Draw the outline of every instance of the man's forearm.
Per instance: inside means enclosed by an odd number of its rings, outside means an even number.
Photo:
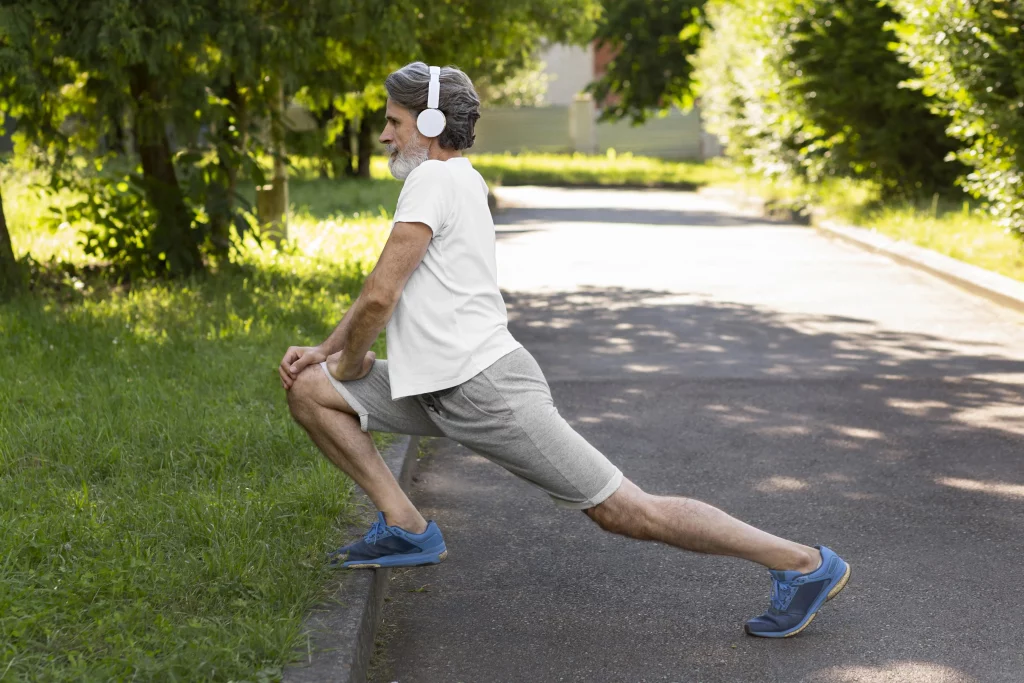
[[[355,307],[355,303],[346,312],[342,319],[326,340],[319,345],[326,355],[330,355],[343,349],[343,343],[348,332]]]
[[[391,316],[391,308],[376,303],[367,297],[360,296],[347,312],[338,326],[321,347],[328,355],[342,350],[345,361],[354,363],[361,363],[364,356],[370,349]]]

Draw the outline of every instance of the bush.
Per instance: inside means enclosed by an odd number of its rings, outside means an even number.
[[[886,195],[927,195],[952,188],[961,167],[944,161],[956,144],[945,135],[943,119],[930,111],[924,93],[899,87],[913,73],[887,46],[894,38],[886,23],[897,17],[892,8],[863,0],[742,0],[738,2],[711,1],[707,9],[712,30],[705,35],[705,45],[697,59],[705,112],[711,129],[727,138],[731,152],[747,164],[774,174],[791,173],[815,183],[830,177],[860,178],[877,183]]]
[[[903,20],[892,25],[899,40],[897,48],[902,57],[920,76],[907,82],[928,96],[933,110],[950,118],[949,134],[963,144],[955,157],[973,170],[962,181],[965,188],[974,195],[987,201],[991,211],[1008,228],[1024,236],[1024,57],[1024,3],[999,0],[979,0],[968,3],[951,0],[890,0],[903,15]]]

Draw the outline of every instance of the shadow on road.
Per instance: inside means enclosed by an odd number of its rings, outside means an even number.
[[[743,646],[777,661],[776,673],[762,680],[976,680],[1001,680],[1024,661],[1012,633],[1022,623],[1017,608],[1024,596],[1012,568],[1021,551],[1024,508],[1024,364],[997,347],[877,328],[872,321],[830,316],[792,315],[758,307],[656,291],[587,289],[574,293],[538,294],[506,293],[512,330],[544,367],[560,410],[579,431],[650,492],[700,498],[762,528],[810,543],[819,538],[846,553],[856,567],[854,588],[829,615],[829,625],[764,653],[760,642]],[[714,610],[735,597],[735,566],[686,558],[684,567],[701,573],[706,602],[685,617],[643,599],[644,592],[677,580],[666,576],[663,552],[636,545],[592,569],[574,565],[573,582],[598,586],[629,556],[630,576],[651,626],[616,636],[575,634],[579,647],[609,658],[649,654],[643,638],[663,638],[664,628],[681,632],[678,647],[716,651],[716,636],[698,633],[724,616]],[[751,667],[723,656],[722,668],[697,666],[709,680],[753,680]],[[992,568],[966,592],[963,583],[982,556]],[[821,648],[829,648],[828,667],[821,660]],[[943,624],[927,625],[941,612]],[[916,636],[924,624],[928,639]]]

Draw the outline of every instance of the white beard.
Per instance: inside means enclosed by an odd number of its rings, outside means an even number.
[[[414,169],[427,160],[429,156],[428,147],[424,145],[418,144],[418,140],[414,142],[411,140],[404,150],[396,155],[394,155],[395,149],[392,145],[387,145],[387,151],[389,155],[389,170],[396,179],[404,180]]]

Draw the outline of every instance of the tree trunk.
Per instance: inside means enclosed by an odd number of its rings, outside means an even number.
[[[183,276],[202,270],[204,266],[199,251],[199,246],[191,226],[193,216],[184,201],[174,169],[171,150],[164,120],[155,111],[155,104],[159,99],[158,87],[144,67],[136,67],[131,80],[131,91],[137,107],[136,123],[137,147],[143,170],[143,180],[149,202],[156,214],[156,223],[152,235],[153,256],[163,255],[165,273],[172,276]]]
[[[274,161],[272,184],[257,189],[257,211],[261,227],[272,240],[279,245],[287,239],[288,182],[283,120],[284,107],[283,82],[278,78],[271,91],[270,146]]]
[[[353,130],[352,125],[350,120],[345,120],[342,132],[334,139],[333,168],[334,178],[339,179],[343,177],[354,177],[356,172],[353,162],[352,136]]]
[[[374,134],[376,130],[375,122],[378,118],[379,110],[366,111],[361,118],[358,136],[358,165],[357,176],[363,178],[370,178],[370,161],[372,152],[374,148]]]
[[[221,192],[216,192],[211,187],[211,199],[208,203],[207,212],[211,218],[211,243],[214,254],[221,258],[228,258],[231,243],[230,233],[235,211],[235,196],[237,188],[238,164],[246,149],[248,125],[247,109],[245,99],[239,91],[235,77],[232,74],[225,97],[232,105],[235,131],[231,131],[227,125],[221,126],[215,133],[220,139],[220,145],[232,149],[220,157],[219,164],[224,175],[224,185]]]
[[[2,203],[2,197],[0,197],[0,301],[7,300],[19,291],[24,284],[20,266],[15,259],[12,243],[8,229]]]

